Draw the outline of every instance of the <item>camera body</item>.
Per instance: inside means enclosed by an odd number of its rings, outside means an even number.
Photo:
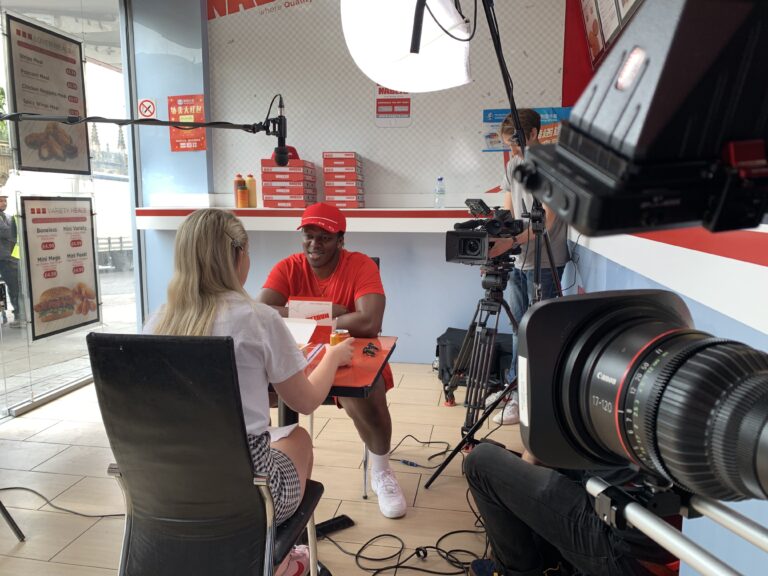
[[[527,228],[524,221],[512,218],[511,211],[497,208],[491,210],[482,199],[467,199],[466,203],[475,218],[455,225],[453,231],[446,232],[446,262],[474,265],[483,265],[489,262],[490,243],[496,238],[505,238],[517,236]]]

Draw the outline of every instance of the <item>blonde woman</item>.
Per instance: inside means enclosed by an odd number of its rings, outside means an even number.
[[[327,347],[323,359],[308,378],[304,372],[306,362],[278,313],[270,307],[253,301],[243,289],[250,267],[248,237],[240,220],[228,211],[204,208],[193,213],[180,225],[175,242],[174,273],[167,292],[167,303],[148,323],[145,332],[162,335],[199,336],[231,336],[233,340],[246,430],[255,470],[269,475],[277,524],[294,514],[302,498],[306,481],[310,476],[313,462],[312,441],[305,429],[295,426],[270,428],[268,388],[269,382],[288,406],[300,413],[309,414],[327,397],[338,367],[350,363],[352,356],[352,337],[335,347]],[[290,573],[295,574],[297,562],[307,569],[306,548],[293,553],[286,559],[293,562]],[[276,573],[286,572],[289,565],[286,561]]]

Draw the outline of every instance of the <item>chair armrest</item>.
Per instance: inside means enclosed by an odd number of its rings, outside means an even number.
[[[117,463],[112,463],[108,465],[107,474],[112,477],[120,478],[121,474]]]

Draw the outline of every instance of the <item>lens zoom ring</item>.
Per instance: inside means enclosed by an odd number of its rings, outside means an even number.
[[[701,493],[717,499],[728,500],[740,499],[741,495],[722,483],[714,471],[709,445],[711,438],[710,426],[713,409],[721,400],[723,394],[734,382],[743,378],[747,369],[738,359],[739,354],[746,346],[735,344],[721,344],[704,350],[686,362],[678,371],[663,394],[657,425],[657,439],[663,462],[677,484],[696,493]]]

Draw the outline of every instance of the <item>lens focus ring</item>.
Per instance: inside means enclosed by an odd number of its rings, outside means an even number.
[[[732,488],[738,484],[732,479],[749,471],[743,470],[733,471],[733,463],[724,457],[725,441],[713,442],[714,430],[728,428],[728,421],[738,416],[735,409],[718,410],[723,403],[727,402],[731,391],[754,372],[750,362],[746,362],[745,354],[752,355],[768,367],[765,355],[738,343],[719,343],[698,353],[685,362],[672,378],[663,395],[659,409],[657,425],[657,442],[664,465],[678,485],[690,491],[723,500],[738,500],[744,498],[744,493]],[[722,481],[721,476],[730,476],[731,480],[727,482]],[[755,443],[761,431],[757,430],[753,439]],[[745,440],[742,434],[736,434],[735,438]],[[737,406],[743,406],[744,402],[737,402]]]

